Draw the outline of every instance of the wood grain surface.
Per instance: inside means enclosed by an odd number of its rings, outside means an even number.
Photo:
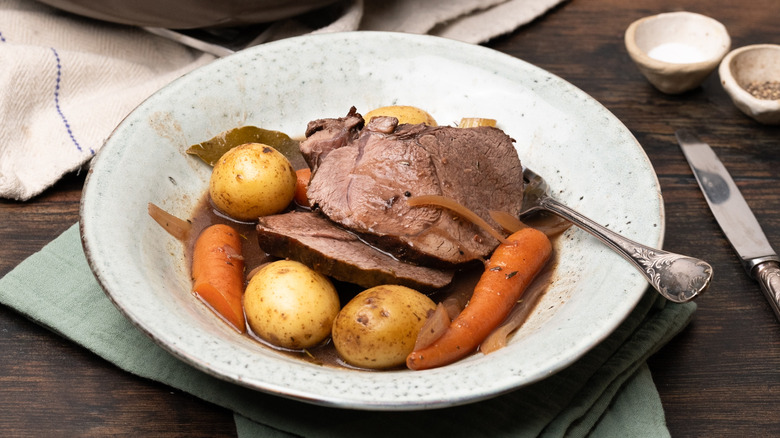
[[[542,67],[587,92],[617,116],[643,145],[658,175],[666,206],[665,249],[706,259],[714,266],[715,276],[708,293],[696,299],[699,307],[690,326],[648,361],[664,406],[671,436],[780,436],[780,326],[755,282],[748,278],[709,210],[674,138],[676,128],[692,128],[711,144],[732,175],[776,249],[780,246],[780,128],[760,125],[740,113],[722,89],[716,72],[700,88],[679,96],[667,96],[655,90],[639,73],[624,50],[623,32],[633,20],[660,12],[686,10],[716,17],[730,31],[733,48],[760,43],[780,44],[780,3],[776,0],[576,0],[567,2],[527,26],[486,45]],[[0,306],[0,430],[4,436],[236,436],[232,413],[188,395],[120,371],[88,351],[35,324],[6,307]],[[0,275],[4,275],[77,221],[84,172],[68,175],[46,192],[27,203],[0,199]]]

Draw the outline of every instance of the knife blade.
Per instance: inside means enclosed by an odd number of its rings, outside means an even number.
[[[681,129],[676,132],[677,139],[710,208],[720,227],[738,256],[749,276],[759,282],[762,291],[769,302],[778,320],[780,320],[780,259],[768,240],[758,221],[725,167],[710,146],[689,130]]]

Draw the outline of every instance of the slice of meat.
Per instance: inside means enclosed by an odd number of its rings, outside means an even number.
[[[359,234],[368,241],[401,259],[432,266],[452,266],[487,257],[499,243],[487,232],[447,210],[431,207],[410,207],[406,201],[407,197],[421,195],[442,195],[456,200],[498,228],[489,215],[489,210],[500,210],[517,216],[521,208],[523,185],[521,164],[511,138],[499,129],[490,127],[466,128],[399,125],[388,129],[387,120],[381,120],[376,126],[373,119],[357,137],[331,151],[322,159],[310,182],[308,194],[311,203],[330,219]]]
[[[360,130],[364,127],[364,120],[361,115],[357,112],[355,107],[352,107],[346,116],[338,119],[320,119],[309,122],[305,133],[306,139],[300,143],[300,150],[309,167],[313,172],[318,166],[320,161],[330,152],[347,144],[359,135]]]
[[[261,217],[257,226],[259,246],[265,251],[277,257],[284,257],[301,262],[315,270],[338,280],[354,283],[367,288],[383,284],[398,284],[413,288],[422,292],[429,292],[449,284],[453,276],[453,271],[424,267],[402,262],[360,240],[356,235],[342,228],[318,213],[297,211],[276,215]]]

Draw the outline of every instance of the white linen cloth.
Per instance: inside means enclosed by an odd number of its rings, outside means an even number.
[[[113,130],[130,111],[161,87],[189,71],[212,61],[215,57],[181,45],[133,26],[119,25],[81,17],[54,9],[32,0],[0,0],[0,197],[25,201],[39,194],[69,172],[77,171],[87,164]],[[345,2],[342,16],[318,29],[301,28],[293,19],[278,24],[276,39],[295,34],[359,30],[376,30],[431,34],[477,44],[514,30],[540,16],[564,0],[350,0]]]

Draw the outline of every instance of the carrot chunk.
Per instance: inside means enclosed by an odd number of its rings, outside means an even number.
[[[540,231],[530,227],[521,229],[508,237],[506,242],[499,245],[489,260],[468,304],[452,322],[443,335],[427,347],[414,351],[407,356],[407,367],[414,370],[421,370],[443,366],[454,362],[474,352],[482,341],[504,320],[525,290],[550,259],[552,252],[552,246],[548,237]]]
[[[309,182],[311,178],[311,170],[308,168],[303,168],[296,171],[297,178],[294,197],[294,201],[298,204],[305,207],[311,206],[309,204],[307,193]]]
[[[229,225],[217,224],[205,228],[198,237],[194,246],[192,267],[193,287],[193,292],[224,319],[241,333],[246,331],[242,305],[242,297],[244,289],[244,260],[242,254],[241,238],[236,230]]]

